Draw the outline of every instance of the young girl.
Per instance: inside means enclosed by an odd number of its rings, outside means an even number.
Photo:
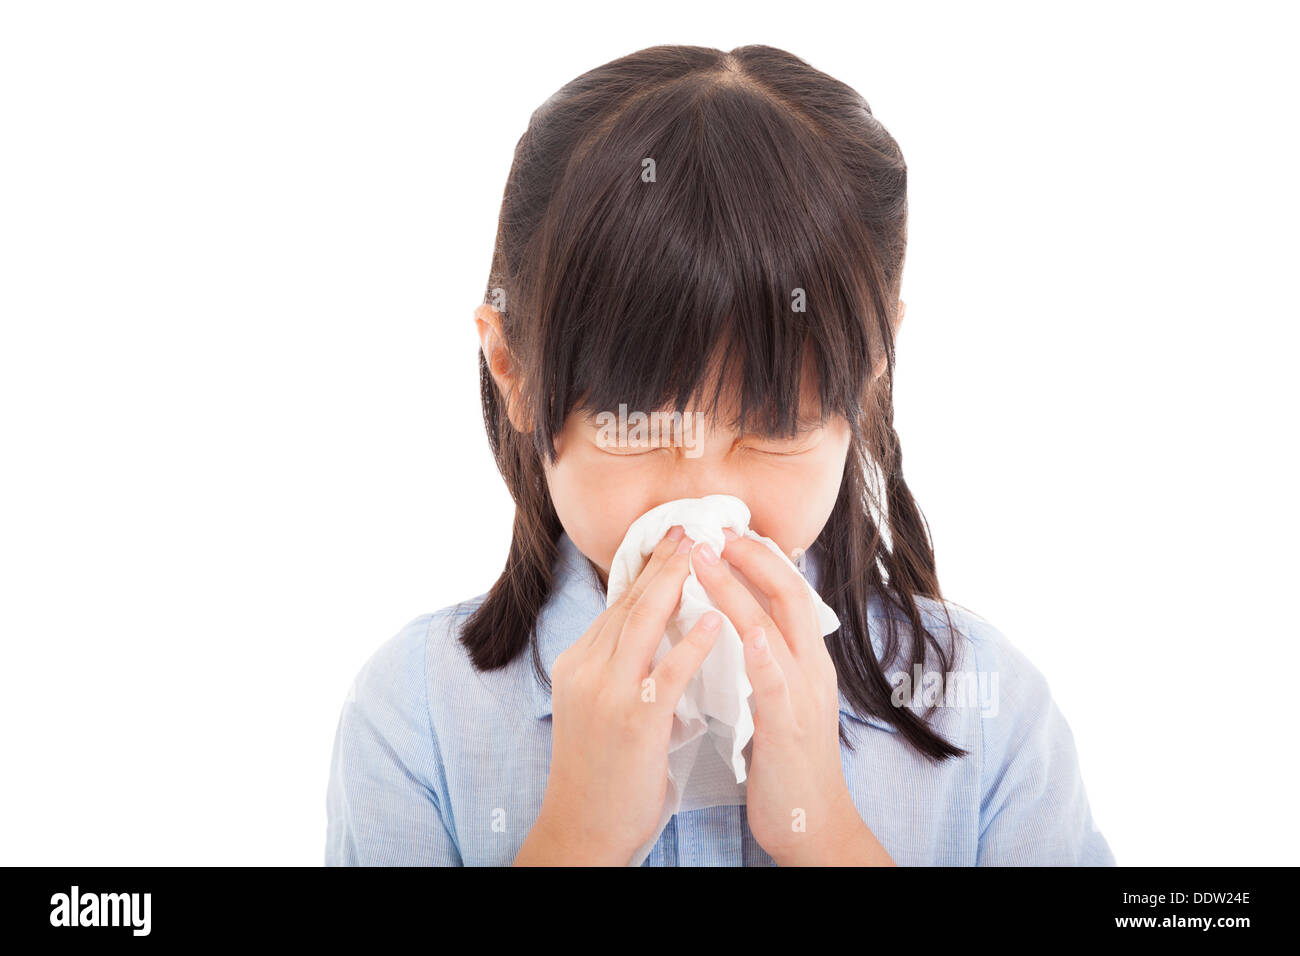
[[[327,864],[626,864],[654,834],[663,802],[674,707],[720,631],[715,611],[656,663],[656,652],[691,569],[742,637],[755,723],[744,804],[679,811],[655,841],[644,865],[1114,865],[1114,859],[1090,812],[1071,733],[1041,673],[991,624],[942,598],[927,528],[905,481],[892,407],[895,336],[905,308],[899,298],[906,234],[906,166],[898,146],[857,92],[780,49],[659,46],[585,72],[540,106],[518,144],[504,195],[486,301],[477,310],[483,409],[490,446],[516,504],[513,541],[501,576],[486,594],[416,619],[377,651],[355,679],[338,723],[328,791]],[[606,609],[606,576],[617,548],[634,519],[662,502],[716,494],[738,496],[751,510],[750,527],[792,556],[842,624],[823,638],[800,576],[758,541],[729,535],[721,557],[672,529],[631,588]],[[609,442],[598,416],[621,409],[700,422],[692,441]],[[734,571],[766,597],[767,610]]]

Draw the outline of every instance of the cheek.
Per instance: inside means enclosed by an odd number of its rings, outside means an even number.
[[[547,470],[548,486],[560,521],[578,549],[607,573],[615,553],[631,523],[651,506],[645,503],[652,498],[656,482],[651,469],[595,451],[586,454],[582,448],[561,454],[554,467]]]
[[[788,557],[795,549],[805,549],[815,541],[833,511],[840,489],[847,449],[827,449],[827,454],[818,454],[815,461],[804,462],[771,475],[755,491],[750,502],[752,530],[773,539]]]

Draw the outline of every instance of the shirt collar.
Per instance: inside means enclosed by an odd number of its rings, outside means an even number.
[[[577,641],[606,606],[605,591],[591,563],[565,532],[561,532],[557,545],[557,556],[553,566],[553,585],[551,597],[541,611],[538,620],[538,649],[544,671],[549,677],[557,656]],[[529,667],[535,715],[539,720],[552,715],[551,689],[543,686]],[[820,558],[818,545],[814,545],[805,556],[804,574],[813,586],[817,587],[820,575]],[[893,727],[875,718],[858,716],[841,689],[839,696],[839,710],[841,714],[893,731]],[[878,627],[871,630],[878,660],[882,652]]]

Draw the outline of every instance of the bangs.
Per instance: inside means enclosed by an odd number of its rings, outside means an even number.
[[[555,191],[538,250],[535,302],[523,303],[537,337],[531,344],[537,443],[553,461],[554,437],[574,410],[686,411],[690,406],[740,432],[787,437],[811,420],[841,413],[856,430],[874,357],[892,354],[885,283],[842,159],[808,123],[748,82],[718,73],[691,75],[625,105],[616,117],[577,146]],[[820,408],[799,410],[806,372],[813,374]]]

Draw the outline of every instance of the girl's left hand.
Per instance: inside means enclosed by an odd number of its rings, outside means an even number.
[[[895,865],[858,814],[843,774],[839,737],[839,694],[835,668],[820,630],[805,580],[762,543],[726,530],[725,562],[705,544],[697,545],[691,562],[698,578],[718,608],[733,622],[744,643],[747,673],[755,693],[755,727],[747,785],[747,817],[754,838],[779,865]],[[767,597],[771,610],[770,616],[728,567],[730,563]]]

